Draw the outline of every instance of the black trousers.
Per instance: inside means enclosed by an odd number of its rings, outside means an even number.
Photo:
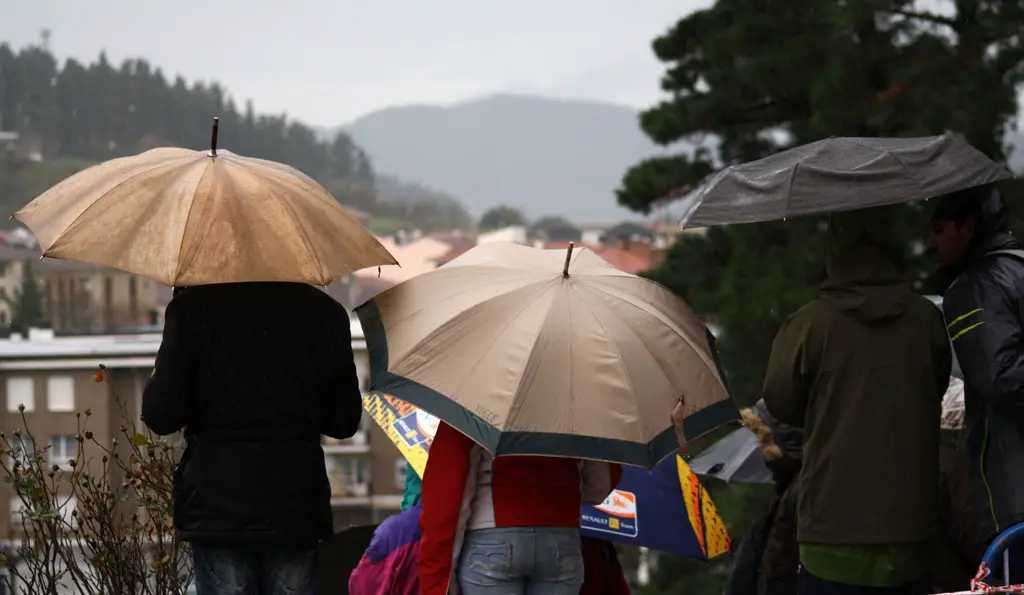
[[[798,590],[798,595],[931,595],[933,591],[928,580],[923,580],[917,583],[897,587],[887,588],[870,587],[844,584],[825,580],[815,576],[801,568],[799,577]]]

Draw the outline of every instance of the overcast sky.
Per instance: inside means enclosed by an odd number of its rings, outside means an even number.
[[[285,112],[308,123],[326,126],[346,123],[363,114],[389,106],[413,103],[448,103],[498,91],[605,100],[644,108],[658,99],[658,80],[663,70],[649,49],[652,40],[685,14],[710,4],[710,0],[385,0],[0,0],[0,40],[17,48],[38,41],[43,28],[51,30],[51,50],[60,58],[94,59],[104,49],[115,64],[126,57],[144,57],[170,75],[221,81],[237,99],[253,98],[259,112]]]

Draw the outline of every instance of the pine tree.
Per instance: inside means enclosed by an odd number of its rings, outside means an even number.
[[[8,299],[12,311],[10,328],[24,332],[30,327],[38,326],[44,322],[45,318],[43,310],[43,298],[41,289],[32,269],[31,261],[24,261],[22,269],[22,280],[21,287],[14,292],[14,297]]]

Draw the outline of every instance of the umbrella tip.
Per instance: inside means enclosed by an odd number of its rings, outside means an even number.
[[[212,157],[216,157],[217,153],[218,132],[219,124],[219,117],[213,117],[212,122],[211,144],[210,155]]]
[[[564,278],[569,278],[569,267],[574,246],[574,242],[569,242],[566,256],[562,274]]]

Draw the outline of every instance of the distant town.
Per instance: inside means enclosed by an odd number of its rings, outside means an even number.
[[[142,390],[151,372],[160,343],[163,315],[171,296],[171,288],[126,272],[63,260],[44,258],[32,235],[22,228],[0,233],[0,381],[8,414],[0,428],[9,434],[22,426],[18,408],[22,406],[36,437],[24,438],[26,450],[48,446],[28,441],[48,441],[50,462],[62,467],[75,455],[76,413],[88,408],[99,423],[92,429],[102,442],[117,437],[122,403],[139,420]],[[325,290],[350,309],[392,286],[449,262],[478,244],[510,242],[561,250],[571,243],[589,248],[617,268],[629,273],[642,273],[657,266],[680,233],[697,233],[701,230],[682,232],[674,222],[624,222],[614,225],[556,225],[541,231],[522,225],[504,227],[484,232],[466,231],[427,233],[414,229],[379,238],[402,265],[362,270],[334,283]],[[337,527],[377,522],[400,509],[406,462],[379,429],[365,418],[363,429],[349,441],[324,440]],[[45,323],[27,328],[11,328],[18,301],[26,282],[37,284]],[[353,348],[364,388],[369,388],[366,347],[358,320],[352,317]],[[15,497],[7,497],[11,514],[0,514],[0,536],[16,537],[20,525],[10,520],[19,508]],[[97,383],[94,376],[101,364],[106,368],[109,382]],[[364,220],[367,215],[351,210],[353,216]]]

